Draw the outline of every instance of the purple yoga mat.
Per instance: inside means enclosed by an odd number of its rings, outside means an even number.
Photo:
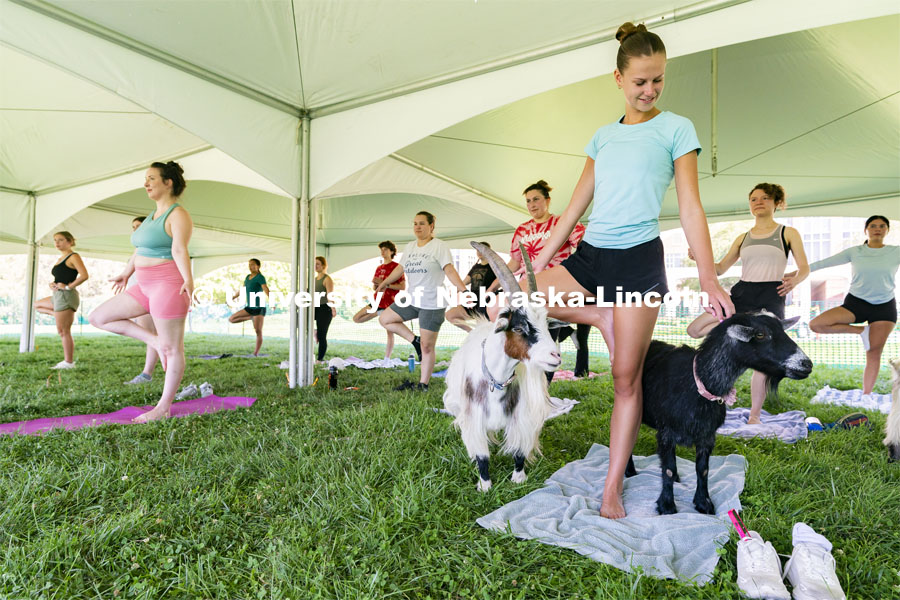
[[[111,413],[101,414],[78,415],[54,418],[43,418],[26,421],[0,424],[0,435],[8,434],[35,435],[56,428],[71,430],[107,424],[131,424],[133,418],[150,410],[153,406],[137,407],[130,406]],[[206,414],[226,410],[232,410],[242,407],[251,407],[257,398],[241,397],[221,397],[211,395],[206,397],[173,403],[171,410],[171,417],[181,417],[193,414]]]

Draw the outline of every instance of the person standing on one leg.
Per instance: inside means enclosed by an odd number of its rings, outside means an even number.
[[[386,287],[375,311],[371,311],[371,304],[358,311],[353,318],[354,323],[363,323],[375,318],[388,307],[392,304],[397,293],[405,288],[405,279],[402,275],[398,280]],[[394,260],[397,250],[395,245],[389,239],[378,244],[383,263],[376,268],[372,282],[374,290],[399,265]],[[387,339],[384,356],[385,360],[390,360],[394,345],[394,333],[386,331]]]
[[[817,333],[853,333],[861,335],[862,342],[866,355],[866,363],[863,380],[863,395],[871,394],[881,366],[881,358],[884,346],[897,321],[897,306],[894,294],[896,274],[900,265],[900,246],[884,244],[884,240],[889,231],[889,221],[885,216],[873,215],[864,223],[867,240],[864,244],[846,249],[838,254],[809,265],[812,271],[847,263],[851,263],[852,275],[850,289],[842,305],[824,312],[810,322],[810,329]],[[853,324],[868,322],[865,327]]]
[[[775,210],[786,207],[784,188],[778,184],[760,183],[751,190],[749,197],[750,210],[756,221],[752,229],[736,238],[725,256],[715,266],[717,275],[722,275],[740,258],[742,265],[741,279],[731,288],[730,293],[736,312],[754,312],[765,309],[782,320],[785,315],[785,296],[809,275],[809,268],[802,242],[802,237],[796,229],[778,224],[774,219]],[[767,382],[764,374],[754,371],[751,378],[751,408],[747,424],[760,424],[760,416],[767,392]],[[688,326],[687,333],[695,338],[704,337],[719,321],[711,315],[704,312]],[[784,277],[789,253],[793,254],[798,270],[790,277]],[[688,257],[693,258],[691,250]]]
[[[193,227],[189,213],[176,202],[186,187],[182,169],[174,160],[167,163],[155,162],[146,170],[144,188],[156,207],[133,233],[131,239],[136,248],[124,271],[112,280],[114,289],[120,291],[125,288],[130,275],[136,273],[137,283],[99,306],[89,316],[91,324],[98,328],[137,339],[153,347],[158,354],[166,375],[162,395],[153,409],[135,418],[135,422],[141,423],[169,417],[171,405],[182,379],[185,367],[184,344],[185,319],[191,304],[194,286],[188,249]],[[153,333],[130,320],[149,313],[152,318],[157,333]]]
[[[525,268],[520,246],[520,242],[525,248],[529,259],[533,262],[541,252],[560,220],[560,216],[550,213],[551,195],[552,189],[545,180],[540,180],[526,187],[523,193],[528,211],[532,215],[532,219],[518,226],[511,240],[509,268],[515,273],[520,272]],[[600,331],[607,345],[611,363],[614,355],[614,338],[612,330],[612,314],[611,309],[592,305],[581,309],[559,307],[552,309],[550,316],[559,320],[596,326]],[[576,223],[570,234],[556,251],[545,268],[551,268],[560,264],[576,251],[585,233],[585,227],[580,223]],[[554,341],[561,342],[573,332],[572,327],[566,327],[549,329]],[[499,311],[499,307],[493,307],[488,310],[493,319]],[[547,372],[548,381],[552,380],[553,372]],[[499,286],[498,281],[488,289],[492,290]]]
[[[395,302],[380,315],[379,321],[384,328],[409,341],[413,346],[421,363],[419,384],[407,381],[394,390],[408,390],[427,391],[435,361],[435,345],[438,334],[445,317],[445,308],[439,307],[438,292],[446,276],[459,292],[466,292],[465,287],[454,266],[449,248],[442,240],[434,237],[435,223],[434,215],[423,210],[414,216],[413,231],[416,239],[408,243],[404,250],[400,263],[394,270],[376,289],[376,294],[397,281],[405,274],[412,303],[402,307]],[[419,318],[420,336],[415,336],[403,322]]]
[[[52,295],[36,301],[33,307],[40,313],[54,316],[58,333],[62,343],[65,358],[51,369],[69,369],[75,367],[74,356],[74,340],[71,333],[71,329],[80,301],[76,288],[90,277],[79,254],[72,251],[76,239],[67,231],[61,231],[54,234],[54,244],[61,254],[51,271],[53,279],[49,286],[52,291]]]
[[[251,258],[248,263],[250,273],[245,278],[243,285],[246,297],[246,306],[229,317],[229,323],[240,323],[251,319],[256,337],[256,343],[253,355],[258,356],[263,340],[262,331],[268,301],[262,307],[259,302],[259,294],[265,294],[267,301],[270,293],[264,275],[260,272],[261,262],[255,258]],[[231,299],[237,299],[239,291]]]
[[[146,348],[145,353],[145,363],[142,372],[129,381],[125,382],[125,385],[135,385],[149,383],[152,379],[156,366],[159,361],[159,357],[153,346],[145,344]],[[133,319],[136,324],[155,335],[157,333],[153,323],[153,319],[148,313],[137,318]],[[143,223],[147,216],[139,216],[132,219],[132,233]],[[137,283],[136,275],[133,272],[128,281],[127,285],[130,286]]]
[[[665,48],[660,38],[642,26],[624,23],[615,34],[620,43],[614,76],[625,98],[625,114],[618,120],[597,130],[585,149],[588,157],[569,204],[534,263],[538,290],[593,297],[602,286],[605,302],[614,302],[617,285],[626,293],[636,292],[644,299],[640,305],[612,308],[615,357],[611,367],[614,383],[614,405],[610,427],[610,460],[600,510],[601,517],[618,518],[626,516],[622,495],[624,474],[641,424],[642,406],[641,383],[643,363],[659,311],[658,301],[667,291],[664,255],[658,223],[663,197],[674,176],[681,223],[697,260],[701,289],[709,295],[711,312],[721,319],[733,314],[732,302],[716,278],[708,228],[698,191],[697,156],[701,148],[692,123],[685,118],[655,107],[663,89],[666,66]],[[583,241],[576,252],[557,267],[544,271],[559,247],[563,245],[593,200],[593,208]],[[549,309],[551,317],[560,309]]]

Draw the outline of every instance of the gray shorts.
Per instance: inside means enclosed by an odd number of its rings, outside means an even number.
[[[71,290],[54,290],[52,296],[53,311],[60,312],[67,310],[77,311],[80,301],[78,291],[73,289]]]
[[[401,317],[405,321],[418,318],[420,328],[426,330],[434,332],[438,332],[445,319],[445,309],[431,309],[417,308],[412,306],[400,307],[395,303],[388,307]]]

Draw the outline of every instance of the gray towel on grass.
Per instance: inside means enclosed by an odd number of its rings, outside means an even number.
[[[488,529],[510,532],[517,537],[572,549],[593,559],[629,572],[642,568],[645,574],[661,578],[675,578],[702,584],[708,582],[718,561],[717,549],[728,541],[730,531],[727,510],[742,508],[738,497],[744,486],[746,459],[741,455],[714,456],[710,458],[709,485],[711,498],[716,508],[716,516],[696,513],[692,502],[696,481],[694,462],[676,457],[681,482],[673,485],[678,514],[661,516],[656,513],[656,501],[661,489],[660,465],[657,457],[633,457],[638,475],[624,480],[624,500],[628,517],[617,520],[602,518],[599,513],[605,479],[608,469],[609,449],[595,443],[585,458],[567,464],[548,479],[544,487],[508,504],[477,520],[478,524]]]
[[[761,424],[753,425],[746,424],[751,409],[739,407],[727,410],[725,422],[717,431],[718,435],[740,438],[776,438],[787,443],[793,443],[807,438],[808,430],[805,420],[806,414],[802,411],[789,411],[773,415],[762,409],[760,416]]]

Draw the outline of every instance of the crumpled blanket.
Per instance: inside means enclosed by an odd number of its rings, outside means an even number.
[[[738,407],[726,411],[725,423],[716,431],[718,435],[740,438],[776,438],[787,443],[794,443],[807,437],[808,431],[805,412],[797,410],[773,415],[762,409],[760,417],[761,424],[751,425],[746,424],[751,409]]]
[[[658,457],[633,457],[638,474],[624,481],[624,500],[628,517],[616,520],[604,519],[599,513],[605,479],[608,471],[609,449],[595,443],[585,458],[565,465],[545,482],[545,486],[478,519],[477,523],[485,528],[502,532],[509,531],[516,537],[571,549],[590,558],[632,573],[639,566],[647,575],[704,583],[709,582],[719,557],[716,551],[728,541],[730,531],[727,510],[740,510],[739,494],[743,491],[747,461],[741,455],[711,456],[709,472],[709,492],[717,511],[715,516],[696,513],[692,503],[696,482],[695,463],[676,457],[681,482],[673,485],[678,514],[662,516],[657,514],[655,504],[661,489],[661,475]],[[499,485],[515,485],[505,482]]]

